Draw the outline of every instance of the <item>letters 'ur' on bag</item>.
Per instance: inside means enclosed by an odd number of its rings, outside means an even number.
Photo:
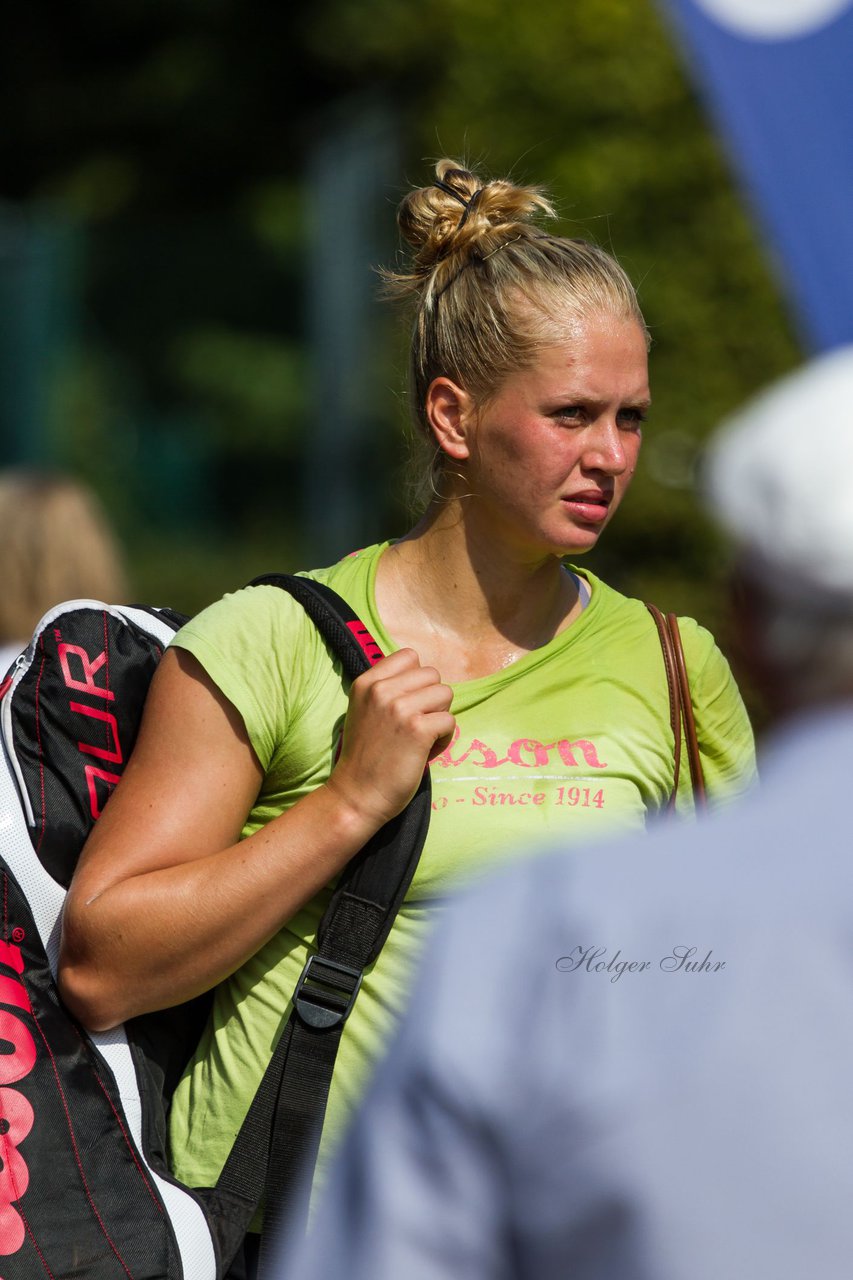
[[[105,1034],[87,1035],[64,1009],[55,986],[61,908],[82,844],[119,779],[136,736],[147,687],[163,650],[184,618],[171,612],[76,601],[51,609],[0,688],[0,913],[0,1277],[10,1280],[221,1280],[261,1197],[271,1206],[286,1203],[295,1167],[315,1157],[337,1045],[365,969],[378,953],[413,874],[425,838],[429,809],[428,777],[408,808],[376,835],[344,871],[318,931],[317,945],[294,994],[290,1018],[217,1187],[199,1191],[182,1186],[169,1174],[165,1151],[165,1106],[209,1010],[206,999],[161,1014],[147,1015]],[[308,578],[275,576],[260,580],[287,588],[305,607],[351,680],[382,655],[365,629],[335,593]],[[284,1215],[271,1214],[271,1242]]]

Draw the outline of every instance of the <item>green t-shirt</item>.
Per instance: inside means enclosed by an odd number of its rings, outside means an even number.
[[[585,848],[602,835],[644,826],[647,816],[663,810],[671,791],[674,767],[668,693],[658,633],[643,603],[622,596],[580,569],[591,588],[589,604],[573,624],[545,646],[492,675],[453,686],[454,741],[431,763],[432,811],[428,837],[415,877],[381,954],[367,973],[342,1038],[328,1105],[318,1169],[319,1173],[406,998],[410,970],[444,896],[464,879],[480,875],[504,855],[530,852],[547,840]],[[324,781],[330,773],[348,701],[339,666],[301,608],[286,592],[262,585],[227,596],[186,625],[173,642],[191,651],[242,717],[265,774],[263,787],[243,829],[247,836]],[[170,1122],[176,1176],[193,1186],[214,1184],[290,1010],[290,998],[314,939],[329,893],[314,897],[273,939],[216,990],[211,1024],[175,1095]],[[725,660],[707,631],[685,618],[681,626],[710,801],[744,790],[754,777],[753,738],[745,710]],[[376,612],[373,581],[384,545],[368,548],[310,576],[325,581],[348,601],[386,654],[395,648]],[[679,785],[679,807],[692,806],[687,767]]]

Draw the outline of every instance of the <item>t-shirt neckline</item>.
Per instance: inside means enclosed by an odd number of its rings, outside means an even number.
[[[589,587],[589,597],[579,616],[567,627],[544,645],[528,653],[506,667],[482,677],[450,684],[452,688],[459,693],[479,690],[492,684],[496,687],[518,678],[573,644],[588,630],[599,610],[602,594],[600,581],[592,573],[567,562],[564,566]],[[400,648],[385,629],[376,604],[375,583],[379,560],[393,540],[387,540],[366,550],[370,556],[366,584],[366,596],[369,616],[366,620],[373,637],[386,655]]]

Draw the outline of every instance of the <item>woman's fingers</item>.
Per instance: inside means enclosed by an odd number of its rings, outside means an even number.
[[[330,782],[355,809],[382,823],[400,812],[417,788],[435,742],[452,734],[456,722],[450,711],[452,692],[434,668],[422,666],[413,650],[397,651],[353,682],[340,759]]]
[[[434,668],[422,666],[413,650],[401,650],[383,661],[355,681],[352,687],[348,725],[351,732],[356,730],[361,719],[375,719],[382,722],[386,731],[403,730],[420,734],[422,727],[418,722],[420,717],[434,713],[448,712],[452,701],[452,690],[441,682],[439,674]]]

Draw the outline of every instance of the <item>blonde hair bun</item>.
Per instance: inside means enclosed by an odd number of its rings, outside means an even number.
[[[435,166],[436,181],[430,185],[415,189],[404,197],[398,209],[398,223],[401,234],[413,251],[411,271],[402,273],[384,272],[384,280],[392,293],[405,294],[422,287],[437,268],[444,267],[442,275],[450,276],[463,265],[463,260],[470,255],[485,257],[509,239],[534,230],[536,215],[556,216],[554,207],[542,189],[532,186],[519,186],[507,179],[483,179],[458,161],[443,157]]]

